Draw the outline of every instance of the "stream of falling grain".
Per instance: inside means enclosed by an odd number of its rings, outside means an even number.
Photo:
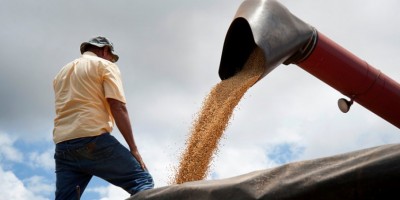
[[[193,123],[190,136],[186,142],[186,148],[180,159],[180,162],[174,178],[174,183],[178,184],[191,181],[203,180],[207,176],[208,170],[214,154],[218,147],[218,143],[229,122],[231,116],[235,107],[249,88],[254,85],[263,73],[265,61],[261,49],[256,48],[252,53],[241,71],[229,79],[223,80],[212,88],[210,92],[206,97],[204,101],[201,109]]]

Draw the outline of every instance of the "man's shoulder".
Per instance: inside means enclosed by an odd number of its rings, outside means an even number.
[[[57,74],[56,73],[56,78],[67,71],[76,63],[78,59],[75,59],[69,62],[63,66],[61,68]]]

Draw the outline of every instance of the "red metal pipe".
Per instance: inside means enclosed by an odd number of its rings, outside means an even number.
[[[312,53],[304,60],[296,64],[308,72],[358,103],[397,127],[400,128],[400,85],[395,81],[356,56],[333,41],[324,35],[318,32],[318,36],[317,43]]]
[[[400,85],[390,78],[322,34],[314,28],[295,16],[286,8],[276,0],[245,0],[240,6],[228,31],[224,44],[219,71],[219,76],[223,80],[235,75],[243,66],[251,52],[257,47],[262,49],[266,60],[264,64],[265,70],[260,79],[270,72],[280,64],[296,64],[305,70],[353,100],[394,125],[400,129]]]

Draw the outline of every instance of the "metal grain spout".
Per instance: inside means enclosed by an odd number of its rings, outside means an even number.
[[[400,129],[400,84],[366,62],[359,58],[292,14],[282,5],[274,0],[245,0],[240,6],[228,31],[225,40],[219,70],[219,76],[223,80],[233,76],[242,69],[250,54],[256,48],[260,48],[263,52],[265,63],[265,69],[262,78],[280,64],[295,64],[345,95],[350,98],[350,102],[345,102],[345,108],[342,100],[338,100],[342,109],[347,112],[353,101],[358,103]]]
[[[288,63],[305,58],[311,52],[316,40],[317,34],[315,29],[295,16],[286,8],[281,4],[274,0],[246,0],[240,6],[228,30],[224,43],[219,70],[219,77],[223,80],[233,76],[242,69],[252,51],[257,47],[261,48],[265,57],[265,71],[263,75],[260,79],[270,72],[277,66],[287,61]]]

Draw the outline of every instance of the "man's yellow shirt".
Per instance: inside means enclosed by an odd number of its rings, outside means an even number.
[[[106,98],[112,98],[120,101],[124,103],[126,102],[119,68],[116,64],[96,56],[97,55],[89,51],[84,53],[81,57],[65,65],[56,76],[53,82],[55,97],[56,116],[54,120],[53,141],[57,143],[68,140],[85,137],[96,136],[106,132],[111,132],[114,125],[114,121]]]

